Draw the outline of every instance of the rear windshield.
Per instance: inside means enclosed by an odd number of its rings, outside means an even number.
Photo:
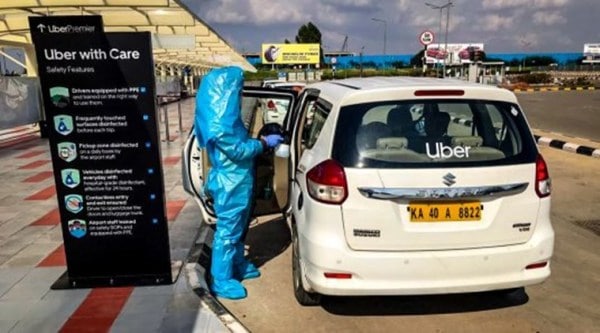
[[[505,102],[478,100],[422,100],[372,103],[347,106],[340,110],[332,156],[346,167],[376,168],[456,166],[478,166],[529,163],[535,161],[537,149],[524,117],[517,105]]]

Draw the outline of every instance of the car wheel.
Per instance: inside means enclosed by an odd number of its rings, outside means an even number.
[[[294,294],[296,299],[298,303],[304,306],[312,306],[319,305],[321,300],[321,295],[316,293],[310,293],[305,290],[302,284],[302,274],[300,265],[300,261],[298,239],[295,223],[292,228],[292,264],[293,282]]]

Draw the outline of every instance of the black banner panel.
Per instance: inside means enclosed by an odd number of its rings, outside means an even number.
[[[68,287],[81,287],[115,285],[166,284],[172,282],[164,187],[156,113],[154,67],[152,59],[151,37],[149,33],[104,33],[100,16],[77,16],[73,17],[30,17],[30,27],[35,46],[51,151],[67,264]]]

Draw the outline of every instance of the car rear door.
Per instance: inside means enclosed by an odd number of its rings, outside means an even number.
[[[204,191],[204,181],[210,169],[210,162],[204,149],[198,147],[193,126],[186,140],[183,150],[182,176],[184,189],[195,198],[201,210],[204,220],[208,223],[216,223],[216,218],[211,201]],[[242,103],[241,117],[251,137],[256,138],[264,123],[259,104],[261,100],[285,101],[286,111],[292,110],[296,103],[297,93],[293,91],[275,91],[271,89],[258,87],[244,87]],[[274,201],[273,196],[268,194],[277,193],[275,179],[284,178],[288,180],[289,176],[274,176],[275,169],[287,172],[287,168],[271,166],[273,170],[269,171],[265,163],[273,162],[272,151],[257,157],[257,164],[263,164],[263,171],[257,170],[256,178],[262,176],[273,177],[273,181],[264,183],[259,190],[255,191],[256,197],[260,202],[255,205],[254,216],[267,214],[280,209],[274,209],[274,205],[287,205],[287,202]],[[267,206],[262,201],[269,201]],[[279,188],[279,192],[283,191],[280,185]],[[265,188],[267,184],[269,188]]]

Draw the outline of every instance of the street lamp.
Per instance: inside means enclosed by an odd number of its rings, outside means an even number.
[[[386,55],[386,51],[387,35],[387,21],[382,19],[374,18],[372,18],[373,21],[380,22],[384,24],[384,35],[383,52],[384,56]]]
[[[444,50],[446,53],[444,58],[443,69],[443,77],[447,76],[446,75],[446,61],[448,53],[447,50],[447,44],[449,23],[450,9],[453,5],[453,1],[447,0],[448,1],[446,4],[442,5],[437,5],[429,3],[426,2],[425,5],[433,9],[439,9],[440,11],[440,15],[439,32],[441,35],[442,17],[442,13],[443,9],[447,10],[446,18],[445,39],[445,46]]]

